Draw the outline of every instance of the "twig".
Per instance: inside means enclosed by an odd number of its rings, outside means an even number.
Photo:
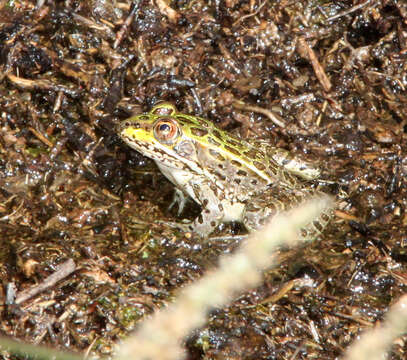
[[[28,127],[29,130],[41,141],[46,145],[51,148],[55,145],[49,140],[41,133],[32,127]]]
[[[22,291],[17,297],[15,303],[20,304],[34,296],[51,287],[55,285],[59,281],[65,278],[69,275],[76,270],[76,266],[73,260],[70,259],[59,265],[56,271],[45,279],[43,282],[29,289]]]
[[[244,103],[241,101],[234,101],[232,105],[236,108],[241,109],[247,111],[251,111],[262,114],[269,118],[273,123],[280,127],[284,128],[286,124],[284,122],[282,119],[271,111],[267,109],[252,105],[248,105]]]
[[[104,24],[100,24],[90,19],[80,15],[76,13],[72,13],[72,17],[80,23],[89,28],[97,31],[104,35],[105,38],[110,38],[108,39],[114,38],[114,33],[110,27]]]
[[[232,24],[232,26],[234,26],[248,18],[254,16],[258,14],[267,2],[269,0],[265,0],[264,2],[259,5],[258,9],[254,12],[243,16],[241,17]]]
[[[11,74],[7,74],[8,79],[13,83],[23,89],[34,90],[40,89],[43,90],[49,90],[57,92],[63,91],[62,92],[71,96],[76,97],[80,95],[81,91],[69,88],[63,85],[55,84],[49,80],[43,79],[32,80],[15,76]]]
[[[120,44],[123,39],[125,34],[127,34],[129,28],[134,19],[138,11],[139,7],[140,0],[133,2],[132,6],[130,10],[129,14],[119,30],[116,35],[116,39],[114,43],[113,48],[116,49]]]
[[[320,82],[325,91],[329,92],[332,86],[329,79],[326,74],[312,48],[308,44],[304,38],[300,38],[298,44],[298,50],[301,56],[310,61],[313,68],[316,76]]]

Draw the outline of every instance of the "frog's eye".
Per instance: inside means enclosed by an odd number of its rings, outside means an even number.
[[[154,126],[154,134],[156,138],[156,139],[165,144],[173,144],[180,134],[179,128],[177,124],[173,119],[169,118],[160,118],[156,123]]]

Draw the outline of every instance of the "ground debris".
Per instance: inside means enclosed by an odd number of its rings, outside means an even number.
[[[392,304],[406,291],[407,169],[407,11],[404,0],[351,2],[279,1],[87,1],[52,2],[23,0],[0,3],[0,276],[4,284],[0,291],[0,331],[9,337],[95,355],[111,355],[115,343],[137,325],[139,320],[172,300],[175,291],[215,265],[219,254],[235,250],[240,240],[199,243],[197,237],[176,232],[164,223],[176,221],[176,209],[168,211],[174,188],[149,160],[121,143],[114,129],[118,123],[132,114],[149,110],[158,100],[172,101],[181,111],[205,117],[236,135],[264,140],[306,157],[322,169],[321,189],[338,197],[337,216],[319,241],[298,249],[286,249],[279,252],[280,266],[265,273],[263,285],[235,299],[228,307],[211,312],[207,324],[186,340],[190,359],[306,359],[310,358],[331,359],[339,357],[364,328],[374,326]],[[14,295],[41,286],[67,258],[74,262],[77,270],[16,305]],[[391,359],[405,358],[405,336],[392,346]],[[193,219],[199,209],[189,202],[183,215]],[[239,234],[240,229],[234,225],[220,229],[221,235]]]

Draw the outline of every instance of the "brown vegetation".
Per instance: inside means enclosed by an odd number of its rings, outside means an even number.
[[[116,124],[132,114],[148,110],[157,100],[172,100],[183,112],[203,116],[239,136],[262,138],[320,164],[323,174],[320,187],[338,198],[337,215],[319,241],[298,249],[280,250],[280,267],[264,272],[264,284],[208,315],[208,323],[185,340],[190,359],[304,359],[308,358],[331,359],[338,357],[363,329],[373,327],[388,309],[406,290],[406,221],[407,7],[404,0],[366,1],[198,1],[71,1],[57,2],[35,1],[0,1],[0,272],[3,286],[0,290],[0,333],[29,342],[98,355],[111,354],[115,342],[127,335],[140,319],[172,301],[175,290],[201,277],[204,271],[216,265],[219,255],[234,250],[240,239],[201,243],[192,233],[189,238],[156,220],[177,221],[175,214],[166,212],[174,189],[150,161],[121,143],[114,130]],[[74,261],[76,271],[17,304],[21,292],[42,284],[69,259]],[[406,358],[405,336],[392,346],[392,359]],[[223,236],[240,232],[238,226],[219,229]],[[199,209],[190,204],[184,215],[193,218]]]

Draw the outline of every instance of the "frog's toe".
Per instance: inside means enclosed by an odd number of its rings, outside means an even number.
[[[174,194],[173,199],[171,203],[168,207],[169,212],[176,204],[178,206],[177,215],[178,216],[180,216],[183,211],[188,200],[188,196],[187,198],[182,191],[176,188]]]
[[[161,221],[157,221],[158,224],[170,227],[177,230],[181,231],[185,233],[191,233],[194,231],[193,224],[193,223],[189,221],[181,222]]]

